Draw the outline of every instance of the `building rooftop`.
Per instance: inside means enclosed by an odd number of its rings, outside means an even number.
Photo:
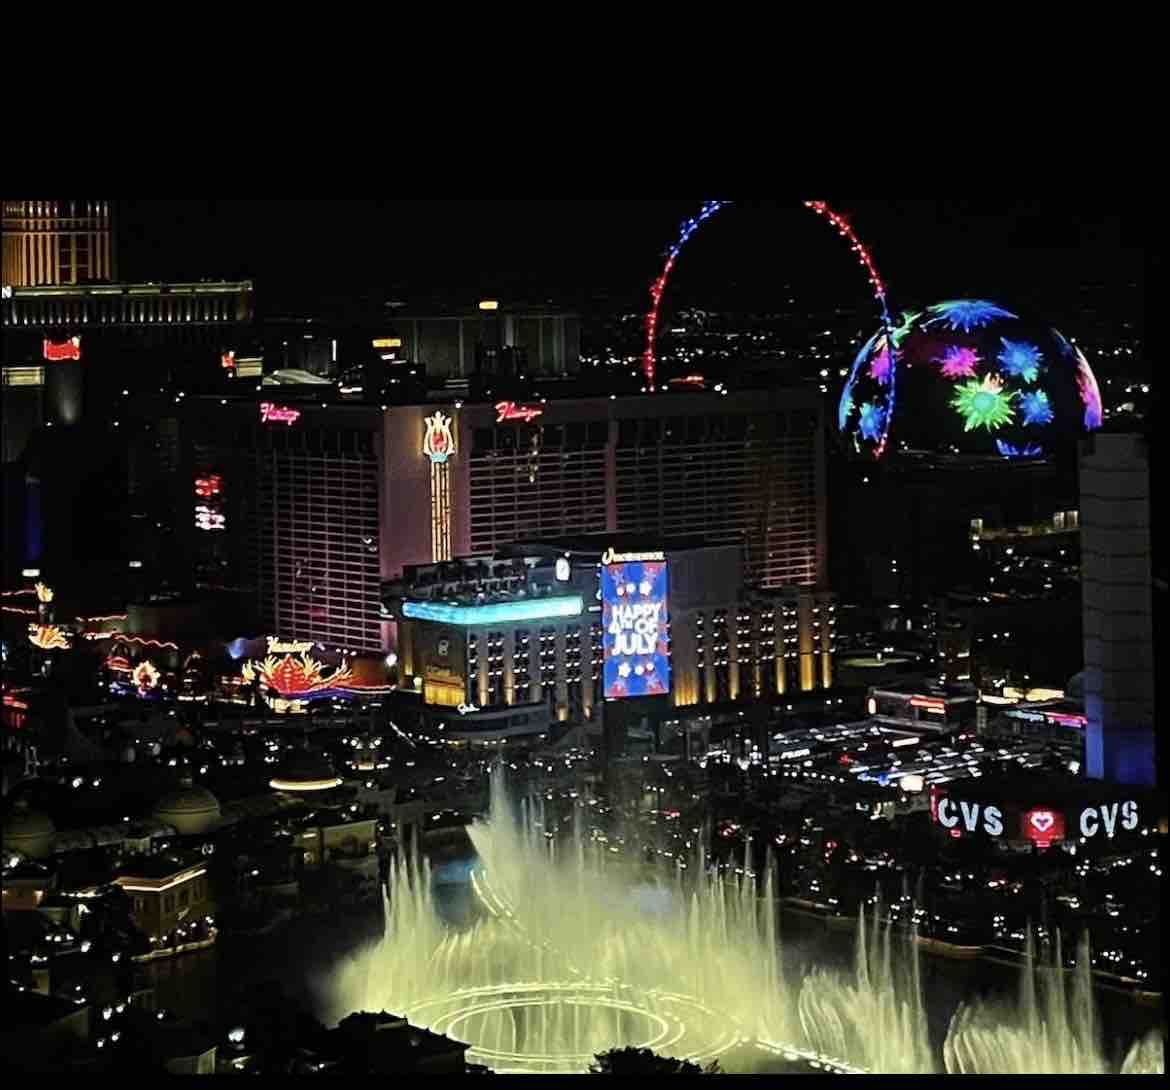
[[[360,1040],[372,1043],[375,1038],[380,1046],[384,1041],[392,1042],[394,1046],[409,1048],[413,1052],[440,1054],[456,1050],[466,1051],[470,1045],[420,1027],[412,1026],[406,1018],[383,1011],[378,1013],[366,1012],[356,1012],[343,1019],[333,1033],[335,1041],[348,1040]]]
[[[80,296],[143,295],[180,295],[237,293],[254,289],[251,280],[237,281],[211,281],[166,283],[150,282],[118,282],[20,287],[15,286],[11,289],[13,299],[45,297]]]
[[[655,534],[619,532],[599,532],[559,537],[539,537],[528,540],[521,540],[500,550],[498,556],[532,555],[546,552],[550,553],[599,555],[611,548],[616,552],[679,552],[710,548],[726,548],[728,543],[716,543],[698,535],[682,536],[666,536]]]
[[[176,875],[203,862],[203,857],[196,855],[181,855],[168,853],[164,855],[155,855],[149,856],[137,855],[128,857],[119,864],[117,869],[118,877],[124,879],[140,878],[155,881],[163,880]]]
[[[875,686],[873,690],[877,693],[912,696],[921,695],[944,700],[960,700],[973,699],[978,696],[978,690],[973,684],[961,683],[946,685],[920,677],[916,677]]]
[[[43,1028],[74,1014],[84,1006],[69,1000],[28,990],[10,987],[6,995],[5,1008],[5,1031],[9,1033],[22,1028]]]
[[[968,795],[982,802],[1004,804],[1011,807],[1045,804],[1060,807],[1086,806],[1134,799],[1157,810],[1158,817],[1166,813],[1165,795],[1154,790],[1066,775],[1059,775],[1037,771],[1033,773],[1009,773],[986,779],[970,779],[956,780],[946,784],[946,794]],[[1142,824],[1150,824],[1154,814],[1151,810]]]

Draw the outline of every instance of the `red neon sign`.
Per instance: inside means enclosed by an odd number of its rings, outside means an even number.
[[[222,487],[222,477],[216,474],[212,474],[206,477],[200,477],[195,479],[195,495],[202,497],[208,497],[220,494]]]
[[[225,369],[234,369],[236,366],[234,349],[223,353],[221,356],[221,366]]]
[[[910,701],[911,706],[923,708],[929,711],[941,713],[945,711],[945,701],[926,697],[913,696]]]
[[[54,342],[46,338],[43,342],[43,351],[44,359],[48,361],[75,360],[81,360],[81,340],[79,336],[75,336],[63,342]]]
[[[680,384],[701,385],[705,384],[705,376],[698,374],[692,374],[690,375],[674,378],[669,380],[670,384]]]
[[[283,422],[291,426],[301,415],[301,411],[290,407],[278,406],[269,402],[261,402],[260,407],[260,417],[262,422]]]
[[[1048,848],[1053,841],[1065,839],[1065,824],[1063,812],[1045,808],[1035,808],[1023,813],[1021,820],[1021,831],[1024,838],[1033,841],[1038,848]]]
[[[529,422],[542,414],[544,410],[542,406],[519,405],[511,401],[501,401],[494,406],[497,412],[497,424],[509,420],[521,420],[525,422]]]
[[[1045,713],[1045,718],[1050,721],[1063,726],[1084,727],[1087,722],[1087,717],[1079,714]]]

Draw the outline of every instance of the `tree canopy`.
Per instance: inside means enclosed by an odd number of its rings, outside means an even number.
[[[692,1062],[658,1055],[649,1049],[630,1047],[612,1049],[595,1055],[595,1063],[590,1066],[590,1073],[595,1074],[630,1076],[679,1074],[710,1074],[719,1073],[719,1065],[715,1060],[706,1069]]]

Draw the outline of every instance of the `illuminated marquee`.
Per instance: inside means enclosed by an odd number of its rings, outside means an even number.
[[[69,649],[70,645],[67,635],[61,628],[55,625],[48,625],[30,624],[29,629],[29,634],[30,643],[43,650]]]
[[[604,666],[604,696],[608,699],[669,693],[671,676],[667,629],[668,621],[668,567],[661,554],[649,554],[657,559],[623,560],[622,555],[637,556],[642,554],[616,554],[610,549],[604,555],[610,559],[601,569]]]
[[[945,714],[946,709],[945,700],[921,696],[913,696],[910,701],[911,707],[921,708],[932,713]]]
[[[284,422],[290,426],[299,419],[302,414],[300,410],[289,407],[276,405],[270,402],[261,402],[260,407],[260,418],[262,422]]]
[[[1066,812],[1052,806],[1033,806],[1019,813],[1018,838],[1030,841],[1043,848],[1077,833],[1087,841],[1102,834],[1111,839],[1118,831],[1131,832],[1139,827],[1139,807],[1137,801],[1131,799],[1097,804]],[[932,786],[931,809],[933,819],[956,836],[981,831],[991,837],[1003,836],[1009,821],[1001,807],[962,799],[952,799]],[[1075,819],[1075,832],[1069,829]]]
[[[45,338],[43,342],[43,353],[45,361],[81,360],[81,337],[74,336],[63,342],[55,342]]]
[[[279,698],[297,697],[308,698],[330,695],[336,690],[345,688],[353,678],[351,668],[344,662],[331,673],[326,674],[324,665],[303,652],[298,659],[289,652],[278,658],[277,654],[269,654],[262,660],[245,662],[242,668],[242,676],[247,683],[259,682],[266,690],[265,697],[271,705]]]
[[[1107,837],[1112,837],[1118,825],[1126,831],[1133,831],[1138,827],[1139,821],[1138,803],[1132,799],[1120,803],[1116,802],[1084,808],[1079,817],[1079,827],[1081,835],[1088,839],[1095,837],[1099,832],[1104,831]]]
[[[495,404],[497,415],[497,424],[510,420],[518,420],[529,422],[543,414],[544,410],[543,406],[525,405],[519,405],[512,401],[502,401]]]
[[[464,626],[473,626],[580,616],[584,609],[583,598],[579,595],[529,599],[479,605],[463,605],[426,601],[405,601],[402,606],[402,615],[408,618]]]
[[[313,641],[283,641],[277,637],[269,636],[266,641],[268,654],[272,655],[283,654],[303,654],[312,650],[314,646]]]
[[[455,452],[455,442],[451,427],[451,418],[437,411],[433,416],[425,418],[425,431],[422,448],[423,454],[431,459],[432,463],[445,463]]]
[[[665,556],[662,551],[637,552],[617,553],[610,547],[602,555],[601,564],[606,565],[644,561],[665,561]]]
[[[385,338],[376,338],[372,340],[372,346],[376,349],[399,348],[403,345],[401,338],[395,337],[387,337]]]
[[[1065,820],[1062,812],[1046,808],[1035,808],[1023,813],[1021,820],[1021,833],[1024,838],[1032,841],[1040,848],[1047,848],[1053,841],[1063,841],[1065,837]]]
[[[938,799],[936,813],[939,824],[951,830],[958,830],[961,821],[967,832],[974,832],[980,828],[980,818],[982,818],[982,829],[988,836],[999,837],[1004,832],[1003,813],[999,807],[983,805],[962,800],[957,802],[944,795]]]

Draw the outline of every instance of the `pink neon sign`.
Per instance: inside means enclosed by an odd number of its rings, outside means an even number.
[[[283,422],[291,426],[302,415],[300,410],[283,406],[278,406],[269,402],[261,402],[260,407],[260,417],[262,422]]]
[[[497,424],[509,420],[521,420],[527,422],[543,414],[543,407],[519,405],[512,401],[501,401],[494,406],[497,412]]]

